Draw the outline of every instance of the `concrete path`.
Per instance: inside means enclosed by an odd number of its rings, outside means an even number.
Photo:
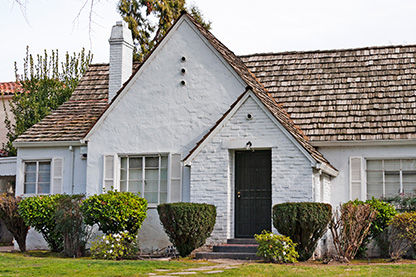
[[[14,246],[1,246],[0,248],[0,252],[12,252],[10,251],[14,250]]]

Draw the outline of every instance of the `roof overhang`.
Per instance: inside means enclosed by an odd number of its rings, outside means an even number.
[[[311,145],[315,147],[339,147],[370,146],[397,146],[416,145],[416,139],[412,139],[406,140],[407,139],[404,139],[400,140],[367,140],[337,141],[310,141]]]
[[[320,170],[325,173],[331,176],[336,177],[338,176],[339,172],[326,164],[320,163],[316,163],[315,166],[312,166],[318,170]]]
[[[86,144],[85,142],[78,140],[74,140],[76,141],[38,141],[18,142],[13,142],[13,146],[17,148],[27,148],[46,147],[57,147],[78,146],[85,146]]]

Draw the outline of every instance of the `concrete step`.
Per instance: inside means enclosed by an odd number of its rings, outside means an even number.
[[[252,244],[225,244],[223,245],[213,246],[213,252],[219,252],[238,253],[256,253],[257,251],[258,245]]]
[[[257,243],[255,239],[253,238],[235,238],[231,239],[227,239],[227,244],[246,244],[257,245]]]
[[[262,258],[255,255],[257,254],[253,253],[240,253],[220,252],[199,252],[197,253],[196,254],[196,258],[199,259],[226,259],[247,260],[261,260]]]

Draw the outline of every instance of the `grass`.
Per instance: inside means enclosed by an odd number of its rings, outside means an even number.
[[[220,265],[205,261],[194,261],[190,259],[181,259],[178,261],[156,261],[152,260],[122,261],[113,261],[95,260],[88,258],[73,259],[69,258],[63,258],[49,252],[34,251],[26,253],[0,253],[0,276],[86,276],[90,277],[97,276],[149,276],[149,273],[165,274],[190,270],[198,272],[195,276],[207,275],[208,276],[416,276],[416,264],[412,263],[393,264],[395,263],[360,264],[342,265],[323,265],[317,262],[307,263],[300,263],[293,265],[281,265],[262,263],[250,263],[242,264],[230,269]],[[207,274],[207,271],[220,270],[224,272]],[[214,266],[200,271],[195,269],[199,267],[201,269],[207,266]],[[368,261],[361,261],[365,263]]]

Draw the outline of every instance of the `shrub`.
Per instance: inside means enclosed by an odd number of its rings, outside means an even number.
[[[255,233],[255,239],[259,245],[256,255],[262,257],[268,261],[279,263],[294,263],[299,256],[295,249],[296,245],[290,238],[282,235],[276,235],[270,232],[264,231],[259,235]]]
[[[91,247],[91,256],[96,259],[118,260],[123,259],[129,259],[134,258],[137,254],[138,250],[138,246],[136,240],[136,236],[131,234],[126,231],[120,233],[104,235],[97,240],[92,242]]]
[[[387,236],[382,232],[389,232],[386,230],[388,226],[397,212],[393,205],[373,197],[373,198],[364,202],[357,200],[353,201],[354,203],[359,204],[369,204],[377,213],[376,219],[372,223],[369,230],[368,234],[363,241],[357,253],[358,256],[364,256],[367,250],[367,245],[373,238],[377,244],[382,252],[388,252],[388,246],[386,250],[386,240]]]
[[[278,204],[273,207],[273,224],[279,233],[290,237],[296,244],[296,249],[299,254],[299,260],[308,260],[313,254],[316,248],[318,241],[326,231],[327,226],[332,217],[332,209],[331,205],[323,203],[299,202],[301,203],[288,203]]]
[[[62,251],[63,247],[63,240],[62,233],[56,229],[56,222],[54,216],[56,209],[57,204],[57,200],[63,196],[58,194],[56,195],[45,195],[29,197],[22,200],[19,204],[19,212],[23,219],[26,225],[33,227],[37,231],[41,233],[48,244],[52,252],[58,252]]]
[[[84,195],[80,194],[76,195],[64,195],[56,201],[57,207],[54,215],[54,219],[56,222],[55,230],[63,235],[63,250],[65,255],[71,257],[82,257],[85,253],[85,248],[90,232],[89,228],[83,223],[83,217],[81,211],[81,206]]]
[[[347,261],[352,260],[355,256],[364,239],[368,235],[372,222],[376,219],[377,213],[369,204],[356,203],[350,201],[340,206],[339,210],[335,212],[330,223],[330,228],[333,238],[333,242],[337,253],[340,259]]]
[[[398,211],[402,213],[405,212],[411,212],[416,211],[416,192],[411,192],[413,193],[408,193],[406,194],[393,197],[385,198],[382,200],[393,205],[396,209]]]
[[[26,238],[29,228],[25,223],[23,219],[20,215],[18,211],[18,205],[22,198],[9,195],[5,194],[0,194],[0,219],[3,220],[6,227],[12,234],[19,246],[20,252],[26,252]]]
[[[391,233],[390,238],[391,242],[390,247],[390,256],[392,260],[396,260],[401,258],[412,245],[416,243],[416,211],[411,213],[404,213],[396,215],[393,219],[391,225]]]
[[[165,204],[160,204],[157,208],[160,220],[171,242],[177,249],[181,257],[187,256],[195,249],[204,245],[206,240],[210,235],[214,227],[216,219],[216,209],[214,205],[191,203],[167,203]]]
[[[94,195],[83,201],[81,208],[84,216],[84,220],[86,224],[91,225],[97,224],[100,230],[106,234],[114,234],[126,231],[133,235],[137,235],[138,231],[146,217],[147,209],[147,201],[136,194],[129,192],[108,191],[104,194]]]

